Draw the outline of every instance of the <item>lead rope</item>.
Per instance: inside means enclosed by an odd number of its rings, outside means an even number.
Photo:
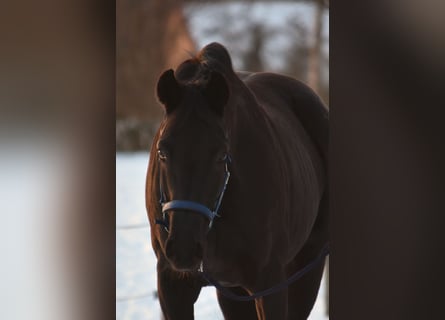
[[[238,301],[251,301],[261,297],[267,296],[278,292],[284,289],[294,282],[299,279],[314,268],[325,259],[326,256],[329,255],[329,244],[326,244],[323,248],[320,254],[313,260],[303,268],[298,271],[286,280],[272,287],[262,291],[260,291],[248,296],[242,296],[235,294],[224,287],[218,282],[214,279],[210,277],[207,273],[203,271],[202,263],[199,271],[205,280],[211,285],[218,289],[221,294],[230,299]]]

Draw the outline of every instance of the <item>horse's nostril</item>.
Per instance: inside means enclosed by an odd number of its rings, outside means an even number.
[[[172,241],[167,241],[166,246],[166,256],[170,258],[172,258],[174,255],[174,250],[173,246]]]
[[[183,256],[185,257],[202,259],[203,255],[203,249],[202,244],[198,242],[194,243],[190,243],[187,247],[184,242],[181,247],[181,242],[176,243],[176,241],[168,240],[165,246],[165,253],[168,258],[179,258]]]

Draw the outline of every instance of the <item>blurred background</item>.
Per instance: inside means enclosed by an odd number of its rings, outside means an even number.
[[[264,70],[274,70],[286,60],[279,52],[289,53],[297,62],[306,64],[305,55],[289,48],[305,32],[298,45],[309,56],[316,18],[315,3],[310,1],[264,2],[244,2],[229,23],[220,22],[230,6],[224,2],[180,2],[143,0],[109,1],[76,0],[0,1],[0,252],[2,259],[0,266],[0,319],[114,319],[118,319],[159,318],[156,299],[150,286],[155,276],[148,230],[145,209],[143,191],[151,132],[156,128],[161,109],[154,103],[153,84],[162,69],[175,67],[162,52],[183,53],[182,48],[197,50],[208,41],[224,39],[234,59],[236,68],[251,68],[243,65],[242,53],[251,45],[251,29],[239,27],[238,23],[257,19],[256,6],[267,8],[260,26],[269,26],[273,15],[277,22],[259,51]],[[444,172],[443,144],[445,45],[443,39],[445,2],[440,0],[364,0],[360,1],[336,1],[331,4],[330,97],[316,89],[331,108],[331,156],[333,197],[330,271],[330,319],[357,319],[443,319],[444,258]],[[116,160],[115,132],[125,132],[125,118],[130,123],[147,121],[146,137],[135,129],[135,147],[117,144],[117,150],[146,150],[142,152],[118,152]],[[328,9],[325,4],[321,28],[323,42],[327,48]],[[184,31],[188,30],[187,42],[177,50],[166,50]],[[305,31],[297,31],[284,42],[269,42],[291,33],[291,23],[304,24]],[[327,77],[327,55],[322,53],[319,60],[321,81]],[[325,307],[317,305],[313,315],[325,316]],[[205,315],[207,306],[217,307],[213,302],[196,307]],[[204,8],[220,6],[211,17]],[[219,313],[215,313],[202,319],[218,319]],[[273,7],[283,5],[277,18]],[[201,18],[216,24],[212,30]],[[247,37],[231,41],[231,35]],[[297,7],[307,11],[297,16]],[[302,80],[310,82],[303,71]],[[185,28],[173,27],[184,22]],[[284,73],[298,72],[287,68]],[[206,31],[206,38],[199,38]],[[212,291],[205,298],[214,296]]]
[[[162,111],[154,97],[154,90],[158,76],[166,69],[175,68],[189,56],[188,52],[196,53],[204,46],[213,41],[221,42],[231,53],[235,70],[262,71],[278,72],[292,76],[307,83],[329,104],[329,1],[321,0],[264,1],[184,0],[117,0],[116,53],[116,146],[118,151],[148,150],[153,135],[162,116]]]
[[[235,70],[266,71],[282,73],[296,78],[308,84],[319,94],[328,106],[329,100],[329,1],[318,0],[306,1],[259,1],[117,0],[116,54],[116,222],[116,319],[162,319],[156,291],[156,258],[152,250],[145,206],[145,178],[149,156],[148,152],[153,136],[164,114],[154,95],[157,79],[164,70],[176,67],[207,44],[215,41],[224,45],[231,55]],[[196,320],[223,319],[217,302],[215,288],[207,287],[202,290],[195,307]],[[315,306],[310,319],[315,320],[328,319],[328,285],[325,277]]]

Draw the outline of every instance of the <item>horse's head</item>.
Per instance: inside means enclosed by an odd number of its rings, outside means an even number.
[[[224,108],[228,100],[229,92],[226,81],[221,74],[214,72],[209,72],[205,78],[198,81],[181,82],[176,79],[173,70],[168,70],[161,75],[157,87],[157,95],[165,110],[165,117],[160,129],[159,137],[156,142],[157,155],[153,159],[158,162],[157,178],[160,186],[161,200],[164,204],[163,208],[165,219],[168,224],[169,233],[165,246],[165,255],[173,267],[180,271],[189,271],[196,270],[202,260],[205,247],[205,239],[210,227],[209,223],[212,219],[203,210],[199,211],[199,205],[206,209],[208,213],[213,213],[224,184],[226,176],[228,149],[228,143],[223,120]]]

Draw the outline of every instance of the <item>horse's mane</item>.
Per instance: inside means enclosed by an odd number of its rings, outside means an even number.
[[[227,78],[234,74],[231,58],[225,47],[218,43],[214,42],[205,47],[195,56],[185,61],[179,65],[175,72],[175,76],[177,80],[185,84],[205,85],[209,79],[211,72],[215,71],[220,73]]]

